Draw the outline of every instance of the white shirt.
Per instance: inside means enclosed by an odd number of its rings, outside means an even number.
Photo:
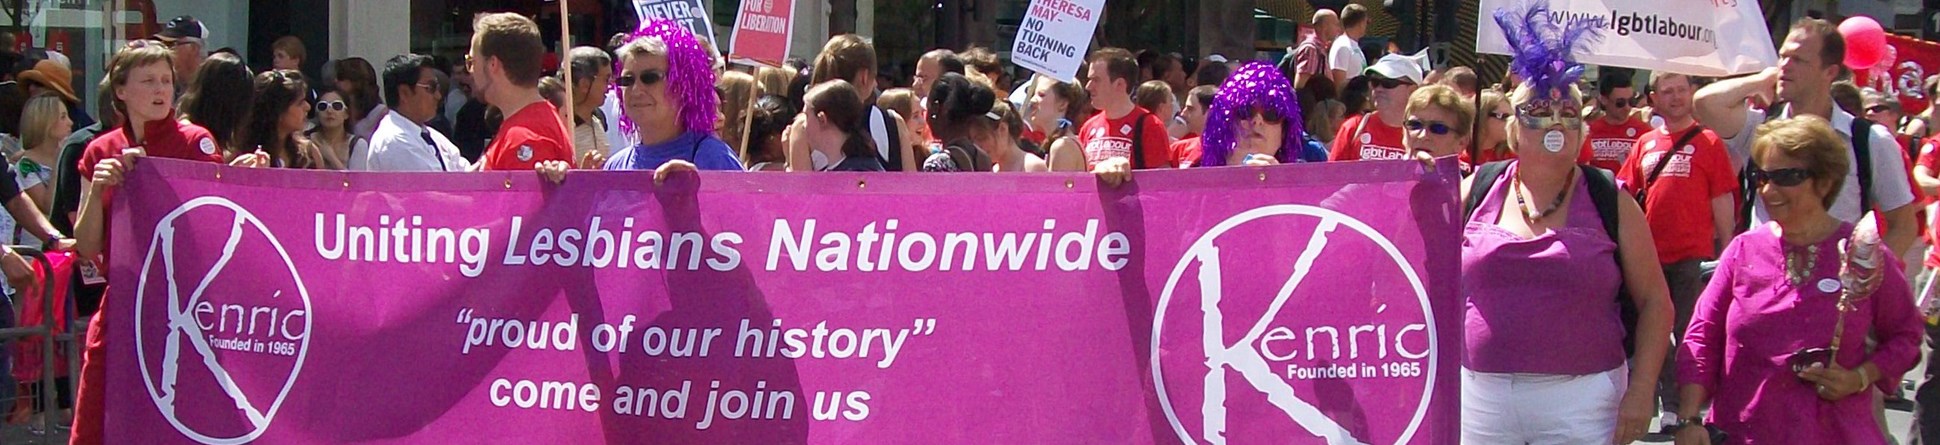
[[[630,147],[636,144],[635,135],[621,130],[619,123],[622,115],[619,99],[616,92],[610,91],[605,95],[605,100],[600,108],[606,119],[605,133],[608,143],[607,147]],[[610,149],[609,151],[617,151],[617,149]]]
[[[1908,170],[1900,154],[1898,143],[1884,126],[1873,125],[1869,146],[1873,205],[1880,209],[1891,210],[1910,204],[1914,199],[1907,177]],[[1851,163],[1838,197],[1829,212],[1833,216],[1848,223],[1857,223],[1863,215],[1859,200],[1860,187],[1857,176],[1857,160]],[[1745,126],[1736,136],[1725,140],[1728,153],[1734,166],[1743,167],[1750,158],[1751,144],[1758,126],[1766,121],[1767,113],[1759,110],[1748,110]],[[1854,116],[1834,106],[1829,124],[1844,138],[1848,150],[1852,149],[1850,144],[1851,132]],[[1762,197],[1758,196],[1752,218],[1752,228],[1770,221]],[[1782,115],[1790,117],[1789,106]]]
[[[1331,69],[1345,71],[1349,79],[1360,76],[1366,68],[1367,60],[1358,42],[1344,33],[1336,38],[1329,51],[1328,61]]]
[[[410,172],[421,171],[437,172],[441,171],[460,172],[469,170],[470,165],[460,153],[457,147],[438,131],[418,125],[398,113],[387,113],[375,130],[370,147],[367,166],[370,171]],[[426,142],[427,136],[435,143],[436,148]]]

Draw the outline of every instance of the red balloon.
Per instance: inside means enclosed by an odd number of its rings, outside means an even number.
[[[1845,40],[1846,52],[1843,64],[1852,69],[1864,69],[1875,65],[1886,53],[1887,44],[1883,28],[1873,18],[1862,16],[1854,16],[1843,21],[1837,28]]]

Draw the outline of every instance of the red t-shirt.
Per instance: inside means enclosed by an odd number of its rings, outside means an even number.
[[[1410,158],[1403,144],[1404,130],[1398,126],[1386,126],[1373,112],[1348,118],[1340,125],[1330,151],[1330,161],[1387,160]]]
[[[573,150],[570,145],[571,138],[559,118],[557,109],[548,102],[542,100],[533,103],[505,118],[502,125],[483,156],[485,170],[533,170],[536,164],[543,161],[556,160],[574,164]]]
[[[223,159],[219,146],[206,128],[180,121],[172,116],[147,123],[144,128],[145,139],[137,144],[124,126],[100,134],[86,146],[76,166],[81,178],[92,178],[95,166],[102,160],[119,157],[124,148],[142,148],[148,157],[166,158],[220,163]],[[99,359],[105,347],[106,327],[107,301],[104,296],[103,307],[90,322],[88,339],[85,343],[85,360],[83,368],[74,434],[77,443],[100,443],[101,421],[100,401],[105,398],[105,388],[101,382],[105,377],[105,367]],[[102,224],[102,252],[111,252],[108,234],[112,234],[112,217]],[[112,209],[115,187],[102,190],[104,209]],[[99,275],[106,277],[109,267],[98,267]]]
[[[209,131],[197,125],[182,122],[172,116],[147,123],[145,127],[145,139],[139,143],[133,142],[133,135],[124,127],[108,131],[99,135],[86,146],[76,166],[80,177],[92,179],[95,166],[102,160],[119,157],[123,149],[142,148],[147,157],[177,159],[221,163],[223,159],[221,150]],[[104,209],[112,209],[115,187],[103,190],[101,198],[105,204]],[[108,224],[103,224],[104,239],[102,252],[108,252],[108,245],[105,237],[112,232]],[[100,268],[102,275],[106,275],[107,268]]]
[[[1716,258],[1713,242],[1715,234],[1711,202],[1715,198],[1736,193],[1738,187],[1736,173],[1728,157],[1723,141],[1712,131],[1705,129],[1682,147],[1672,147],[1689,129],[1672,132],[1660,130],[1646,132],[1632,143],[1637,153],[1624,156],[1628,160],[1617,171],[1617,177],[1633,190],[1648,187],[1645,204],[1645,213],[1662,265],[1686,260]],[[1649,175],[1673,148],[1677,149],[1654,181],[1647,185]]]
[[[1099,163],[1114,157],[1123,157],[1133,162],[1133,169],[1168,168],[1177,168],[1171,155],[1170,138],[1164,125],[1150,112],[1140,107],[1134,106],[1131,112],[1118,119],[1109,119],[1106,113],[1101,112],[1086,120],[1078,135],[1080,143],[1084,150],[1088,168],[1094,167]],[[1141,142],[1134,144],[1132,137],[1135,129],[1133,124],[1142,125]],[[1132,155],[1135,144],[1143,152],[1144,165],[1139,165],[1138,158]]]
[[[1610,124],[1604,119],[1599,118],[1590,120],[1586,137],[1587,150],[1579,160],[1587,160],[1589,165],[1615,172],[1623,166],[1642,136],[1654,130],[1643,120],[1632,118],[1618,124]],[[1664,143],[1674,143],[1675,139]]]
[[[1192,167],[1197,165],[1201,155],[1201,147],[1202,139],[1198,137],[1189,137],[1173,142],[1170,147],[1171,157],[1174,164],[1183,167]]]

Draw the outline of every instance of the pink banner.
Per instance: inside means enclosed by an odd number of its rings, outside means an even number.
[[[793,16],[793,0],[742,0],[737,16],[730,54],[730,59],[770,66],[780,66],[788,56],[791,43]]]
[[[658,188],[644,172],[575,172],[557,186],[529,174],[381,174],[244,169],[152,159],[139,163],[113,203],[107,362],[109,440],[163,443],[804,443],[1279,443],[1454,444],[1459,426],[1458,180],[1448,159],[1433,174],[1408,161],[1149,172],[1120,188],[1104,187],[1085,174],[706,174],[676,177]]]

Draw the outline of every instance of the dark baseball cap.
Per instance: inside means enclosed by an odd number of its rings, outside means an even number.
[[[207,42],[207,30],[200,21],[191,16],[184,15],[176,17],[165,24],[162,31],[154,36],[158,40],[171,43],[177,40],[185,38],[191,38]]]

